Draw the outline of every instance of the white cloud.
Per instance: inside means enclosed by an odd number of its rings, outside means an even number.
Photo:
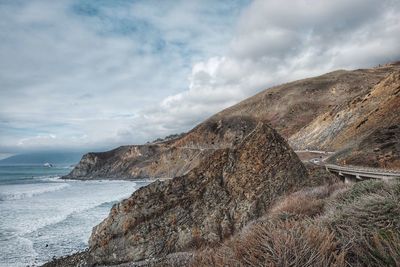
[[[400,2],[395,0],[335,0],[323,1],[301,0],[285,1],[271,0],[255,0],[239,12],[244,2],[216,1],[137,1],[120,6],[108,3],[98,6],[86,2],[38,0],[16,4],[0,4],[1,28],[0,58],[0,153],[26,149],[38,149],[44,146],[58,148],[70,147],[88,149],[109,147],[125,143],[141,143],[156,137],[188,130],[210,115],[272,85],[327,72],[334,69],[367,67],[400,59]],[[57,138],[48,138],[52,133]]]
[[[187,129],[208,116],[259,91],[275,84],[320,74],[337,69],[345,68],[349,69],[372,66],[400,59],[400,2],[389,0],[355,0],[323,1],[297,0],[287,3],[276,0],[256,0],[243,12],[237,25],[236,33],[229,45],[225,55],[194,64],[189,79],[189,90],[170,96],[162,101],[159,110],[147,111],[145,120],[150,124],[164,125],[167,133],[173,130],[168,126],[174,121],[178,121],[174,130]]]
[[[140,129],[130,130],[130,123],[140,117],[143,110],[156,105],[164,98],[182,91],[187,87],[186,78],[190,73],[192,63],[200,59],[204,59],[215,53],[221,53],[233,30],[232,24],[242,2],[238,1],[224,1],[212,6],[203,1],[160,2],[156,1],[125,1],[111,2],[32,0],[0,3],[0,40],[0,122],[0,152],[13,152],[28,149],[58,148],[89,149],[146,141],[149,137],[140,133]],[[57,135],[56,139],[46,138],[52,134]]]

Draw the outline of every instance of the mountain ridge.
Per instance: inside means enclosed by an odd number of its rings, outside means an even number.
[[[72,172],[64,178],[77,179],[129,179],[183,176],[200,163],[202,158],[206,157],[216,149],[227,147],[231,147],[247,133],[253,129],[259,120],[266,121],[286,139],[294,149],[334,150],[339,153],[343,150],[351,151],[373,132],[400,124],[400,118],[394,114],[400,113],[400,94],[396,93],[399,83],[400,61],[369,69],[359,69],[351,71],[341,70],[272,87],[217,113],[178,138],[164,142],[120,147],[107,152],[86,154]],[[396,153],[397,145],[390,151],[377,150],[368,158],[373,160],[362,161],[360,157],[354,162],[368,166],[400,168],[400,160]],[[381,120],[375,120],[375,124],[368,123],[370,128],[356,127],[378,107]],[[354,158],[354,155],[348,155],[337,162],[334,156],[333,161],[337,163],[345,163],[347,159]],[[386,108],[380,104],[381,99],[391,101],[390,108]],[[341,142],[336,141],[338,132],[348,133],[341,136]],[[362,150],[358,149],[358,155],[364,155]],[[392,152],[394,157],[385,157]],[[390,89],[393,95],[387,94]],[[322,130],[321,125],[327,125]],[[337,128],[334,132],[331,127]],[[379,97],[373,96],[379,93]],[[367,108],[363,106],[364,101]]]

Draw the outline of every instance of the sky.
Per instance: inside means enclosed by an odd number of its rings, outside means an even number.
[[[171,134],[187,131],[211,115],[273,85],[321,74],[338,69],[366,68],[400,59],[400,0],[218,0],[166,0],[162,1],[142,0],[0,0],[0,157],[11,154],[46,150],[69,151],[98,151],[128,144],[138,144]]]

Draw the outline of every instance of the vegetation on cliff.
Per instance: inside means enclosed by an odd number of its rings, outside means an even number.
[[[400,266],[400,224],[398,218],[400,218],[400,180],[393,180],[389,182],[370,180],[351,185],[334,184],[304,189],[289,195],[276,203],[265,216],[251,223],[238,234],[231,239],[225,242],[217,249],[207,249],[195,253],[192,266]]]

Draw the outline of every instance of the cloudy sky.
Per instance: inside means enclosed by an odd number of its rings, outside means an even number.
[[[272,85],[324,73],[339,68],[349,69],[367,67],[400,59],[400,0],[327,0],[323,1],[305,0],[182,0],[160,1],[142,0],[0,0],[0,155],[43,150],[102,150],[125,144],[142,143],[168,134],[186,131],[210,115]]]

